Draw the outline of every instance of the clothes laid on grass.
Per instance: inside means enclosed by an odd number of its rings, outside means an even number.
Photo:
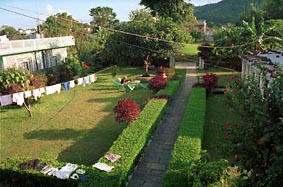
[[[20,92],[18,93],[14,93],[12,97],[13,98],[12,101],[17,104],[17,105],[22,106],[24,102],[24,92]]]
[[[4,95],[0,96],[0,102],[1,106],[5,106],[10,105],[13,103],[12,99],[12,95],[10,94],[8,95]]]
[[[110,166],[104,163],[98,162],[93,165],[91,166],[96,168],[103,171],[110,172],[114,167],[115,166]]]
[[[90,81],[89,76],[85,76],[87,77],[83,77],[83,86],[90,84]]]
[[[53,175],[57,177],[58,178],[62,179],[66,179],[70,177],[71,173],[75,171],[76,170],[78,166],[74,164],[70,163],[67,163],[66,165],[59,170],[54,173]]]
[[[105,158],[113,163],[116,162],[120,157],[121,159],[121,156],[117,154],[110,153],[104,156]]]

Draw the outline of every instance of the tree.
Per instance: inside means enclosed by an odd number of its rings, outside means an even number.
[[[153,58],[165,58],[171,55],[176,53],[177,49],[182,46],[182,42],[188,42],[192,40],[192,39],[188,32],[181,26],[173,21],[172,18],[153,17],[150,13],[144,10],[137,10],[130,13],[130,21],[122,23],[116,27],[117,30],[121,30],[123,32],[115,32],[109,36],[105,45],[105,49],[103,52],[103,56],[106,62],[109,62],[114,64],[133,65],[144,65],[144,63],[150,63]]]
[[[186,1],[180,0],[166,0],[168,1],[160,0],[154,0],[156,1],[148,0],[141,0],[140,4],[145,6],[145,7],[150,9],[153,16],[155,16],[159,15],[162,17],[170,17],[176,22],[183,23],[187,22],[191,22],[194,18],[193,11],[193,5],[185,2]]]
[[[0,31],[0,35],[7,35],[7,38],[9,38],[9,40],[16,40],[27,39],[27,36],[21,35],[19,31],[14,28],[10,26],[4,25],[5,26],[1,26]]]
[[[263,7],[263,11],[265,11],[265,18],[268,19],[283,19],[283,0],[265,0]]]
[[[56,15],[48,17],[45,22],[40,25],[41,30],[44,31],[44,35],[47,37],[52,37],[67,36],[72,34],[72,29],[74,20],[71,15],[70,15],[66,12],[62,13],[57,13]]]
[[[93,8],[91,10],[89,15],[92,16],[91,26],[92,25],[96,27],[103,27],[110,28],[119,23],[119,21],[120,20],[116,19],[116,14],[114,11],[113,13],[113,9],[108,7],[103,7],[97,6],[99,7]]]

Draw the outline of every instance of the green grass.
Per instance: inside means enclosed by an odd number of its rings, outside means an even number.
[[[199,49],[197,49],[200,44],[186,44],[185,46],[181,48],[178,52],[179,55],[197,55],[199,51],[197,50]]]
[[[141,107],[144,100],[148,97],[152,95],[152,91],[145,89],[139,89],[129,93],[116,90],[112,83],[111,70],[98,73],[98,79],[96,83],[85,87],[77,86],[69,91],[63,91],[59,94],[55,94],[42,97],[39,102],[32,105],[33,118],[30,118],[27,111],[22,107],[12,106],[0,108],[1,140],[0,154],[2,160],[9,157],[27,157],[49,159],[57,159],[61,161],[88,165],[92,164],[106,152],[125,127],[125,124],[118,124],[115,120],[115,115],[112,110],[119,100],[126,98],[134,99]],[[142,68],[122,68],[117,76],[118,78],[126,74],[131,80],[137,75],[143,72]]]

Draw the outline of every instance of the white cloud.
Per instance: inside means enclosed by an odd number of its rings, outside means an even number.
[[[48,13],[51,14],[53,13],[53,6],[49,4],[48,4],[46,8]]]

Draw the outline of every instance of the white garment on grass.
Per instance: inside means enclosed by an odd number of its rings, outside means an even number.
[[[12,102],[12,95],[10,94],[8,95],[4,95],[0,96],[0,100],[1,106],[6,106],[12,104],[13,100]]]
[[[22,106],[24,102],[24,92],[20,92],[18,93],[14,93],[13,96],[13,100],[12,98],[13,102],[17,103],[17,105]]]
[[[25,91],[24,94],[25,98],[31,97],[32,96],[32,92],[30,91]]]
[[[75,83],[74,80],[70,80],[72,81],[69,81],[69,84],[70,88],[74,88],[75,87]]]
[[[76,170],[78,166],[74,164],[68,163],[58,171],[57,171],[52,174],[58,178],[62,179],[66,179],[70,177],[71,173]]]
[[[94,167],[100,170],[107,171],[105,172],[110,172],[114,167],[115,166],[110,166],[104,163],[97,162],[96,164],[92,165],[92,167]]]

